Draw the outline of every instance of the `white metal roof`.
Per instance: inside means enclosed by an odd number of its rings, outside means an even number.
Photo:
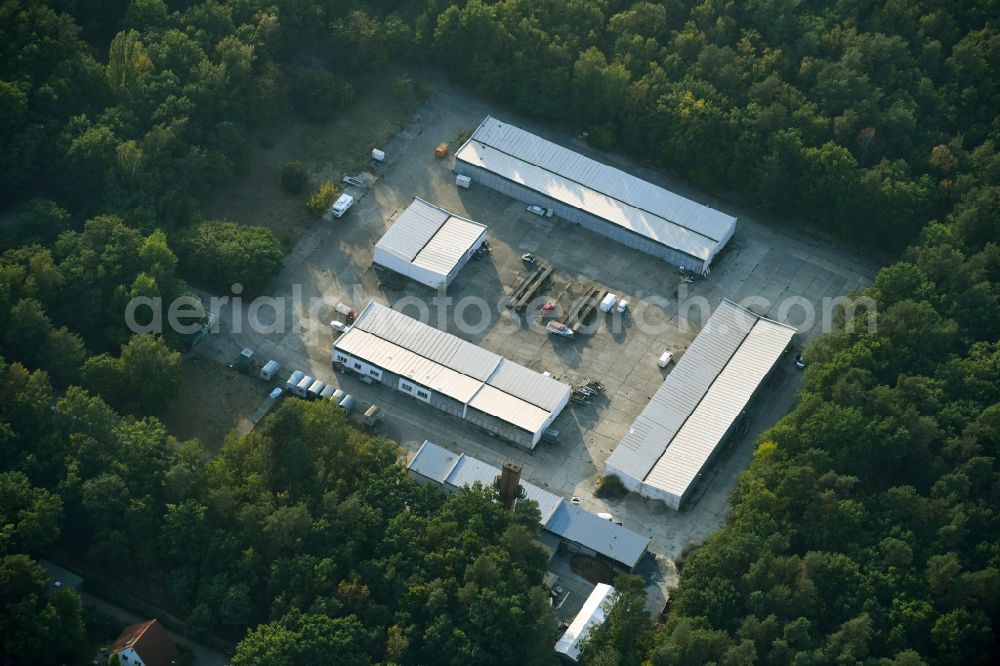
[[[650,539],[621,526],[597,516],[565,501],[561,501],[558,507],[544,526],[548,530],[567,540],[581,544],[597,552],[630,568],[634,567],[647,549]]]
[[[729,301],[723,301],[637,418],[607,461],[614,469],[640,481],[645,478],[681,426],[704,396],[752,327],[757,318],[753,314]]]
[[[502,359],[499,355],[465,341],[451,334],[444,332],[372,300],[356,318],[353,328],[367,332],[411,351],[430,360],[484,382],[494,371]]]
[[[601,163],[521,129],[488,116],[456,154],[457,159],[500,175],[512,181],[540,192],[569,206],[587,211],[631,231],[701,259],[711,259],[732,235],[736,222],[736,218],[683,197],[618,169]]]
[[[358,316],[353,326],[334,343],[334,348],[354,357],[408,378],[433,390],[534,433],[539,431],[549,416],[564,405],[572,388],[566,384],[545,376],[371,300]]]
[[[462,456],[452,452],[431,442],[425,440],[406,468],[440,484],[444,483]]]
[[[537,502],[540,513],[540,523],[544,529],[565,539],[576,542],[630,567],[634,566],[647,548],[649,539],[570,504],[558,496],[522,479],[520,483],[525,492],[525,498]],[[442,478],[442,482],[454,487],[471,486],[478,482],[490,488],[495,478],[500,474],[500,469],[477,459],[464,455],[453,454],[442,447],[431,442],[425,442],[407,467],[429,478]],[[452,457],[455,461],[447,473],[442,471]]]
[[[681,498],[695,480],[720,441],[745,408],[756,389],[765,378],[792,338],[795,330],[768,320],[760,320],[748,334],[716,379],[711,389],[693,411],[649,473],[644,483]]]
[[[464,404],[468,402],[482,386],[482,382],[430,360],[407,349],[352,326],[336,343],[336,348],[349,355],[410,379],[430,389],[448,396]]]
[[[483,225],[455,215],[420,198],[414,198],[413,202],[399,215],[394,223],[376,244],[376,253],[385,252],[403,261],[423,268],[442,276],[447,276],[488,229]]]
[[[580,611],[555,646],[556,651],[565,655],[574,661],[578,660],[583,644],[592,628],[603,623],[605,619],[605,602],[612,599],[616,589],[606,584],[598,583],[585,602]]]
[[[468,403],[470,407],[505,420],[529,432],[534,433],[540,430],[551,413],[485,383]]]
[[[550,377],[524,367],[507,359],[503,359],[500,364],[487,380],[487,384],[507,393],[518,397],[524,401],[550,412],[557,408],[571,390],[569,386]]]
[[[690,485],[768,372],[786,348],[795,332],[794,328],[762,318],[728,300],[724,300],[606,461],[606,467],[670,493],[680,487],[678,479],[688,479],[678,496]]]

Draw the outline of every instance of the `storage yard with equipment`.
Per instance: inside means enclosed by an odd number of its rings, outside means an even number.
[[[522,479],[566,501],[576,496],[583,511],[612,514],[625,528],[651,540],[648,551],[670,559],[716,530],[727,508],[726,497],[751,456],[753,436],[789,411],[801,374],[792,362],[796,351],[818,335],[820,321],[807,328],[800,308],[780,305],[792,297],[814,302],[845,295],[870,283],[876,265],[827,243],[756,221],[751,214],[692,191],[608,154],[598,154],[580,140],[515,119],[446,84],[436,83],[435,91],[400,134],[379,148],[386,155],[368,192],[343,218],[320,221],[302,235],[267,294],[283,300],[248,313],[248,303],[240,305],[242,324],[237,331],[231,304],[222,306],[219,333],[208,337],[198,352],[231,363],[245,346],[280,363],[279,387],[294,369],[354,396],[356,422],[374,404],[383,418],[371,427],[415,454],[425,440],[498,468],[509,457],[523,464]],[[597,486],[606,461],[684,358],[696,335],[726,298],[739,303],[753,297],[752,311],[801,330],[757,394],[679,512],[631,492],[622,497],[597,497]],[[635,175],[622,190],[577,176],[577,183],[606,198],[605,218],[621,213],[669,233],[677,252],[654,255],[646,248],[597,233],[545,210],[556,205],[539,196],[542,214],[480,182],[473,170],[468,188],[456,185],[455,163],[467,156],[470,144],[455,138],[472,134],[495,114],[515,123],[536,142],[542,136],[576,155],[577,164],[598,163]],[[376,244],[398,225],[417,197],[448,218],[486,227],[487,245],[473,255],[480,238],[469,232],[447,255],[462,271],[438,270],[450,283],[445,297],[427,288],[428,280],[388,280],[374,268]],[[442,407],[432,410],[416,385],[428,385],[436,372],[435,387],[465,413],[484,403],[484,414],[512,400],[530,403],[540,417],[517,427],[531,436],[517,445]],[[465,342],[462,354],[445,363],[410,339],[392,338],[395,324],[376,333],[364,322],[377,310],[389,317],[416,318]],[[410,353],[410,367],[425,377],[410,390],[331,368],[333,344],[349,356],[384,371]],[[651,203],[683,199],[694,207],[682,208],[711,231],[701,243],[677,249],[686,232]],[[518,394],[536,385],[566,388],[546,406]],[[343,334],[330,328],[333,319],[349,324],[336,310],[339,302],[357,311],[359,320]],[[504,388],[493,381],[506,366],[517,371]],[[412,264],[422,263],[413,247],[399,255]],[[677,289],[682,297],[704,297],[704,307],[688,299],[678,308]],[[486,165],[492,166],[494,149],[484,140]],[[643,192],[645,211],[636,207],[635,191]],[[572,335],[559,334],[552,323],[576,330]],[[481,368],[456,369],[454,363],[473,365],[479,357]],[[677,257],[689,274],[666,261]],[[247,326],[248,315],[263,326]],[[659,367],[665,351],[673,359]]]

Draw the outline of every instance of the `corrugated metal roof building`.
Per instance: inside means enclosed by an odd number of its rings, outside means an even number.
[[[374,246],[374,263],[433,288],[449,285],[472,255],[486,240],[487,227],[483,225],[455,215],[420,198],[414,198],[413,202],[400,214],[390,228]]]
[[[634,568],[646,551],[650,540],[622,526],[600,518],[529,482],[522,480],[521,485],[525,492],[525,498],[537,502],[540,513],[540,524],[545,531],[557,537],[575,552],[582,550],[602,556],[630,570]],[[420,483],[436,482],[448,492],[478,483],[490,488],[500,472],[498,468],[464,454],[457,454],[426,440],[407,466],[409,477]]]
[[[758,389],[788,346],[795,333],[794,328],[761,317],[725,299],[717,309],[605,463],[604,474],[618,476],[627,488],[648,498],[658,499],[677,511],[695,485],[704,468],[735,425]]]
[[[734,234],[736,218],[693,201],[613,167],[601,163],[521,129],[488,116],[456,154],[454,171],[522,201],[552,209],[556,215],[630,247],[699,273],[707,273],[712,261]]]
[[[598,583],[588,597],[580,611],[575,617],[573,621],[555,645],[555,650],[574,662],[578,661],[584,642],[593,628],[604,623],[606,606],[614,600],[615,588],[606,584]]]
[[[570,386],[519,365],[496,354],[372,301],[361,312],[352,326],[334,343],[332,360],[355,372],[368,376],[451,414],[462,418],[492,433],[528,448],[536,446],[542,435],[569,401]]]

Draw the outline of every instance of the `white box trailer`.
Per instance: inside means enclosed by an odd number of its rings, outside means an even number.
[[[615,305],[617,301],[617,295],[609,293],[604,296],[599,306],[600,311],[607,313],[610,312]]]
[[[371,153],[372,159],[376,162],[380,162],[384,161],[385,157],[385,152],[379,149],[374,148]]]
[[[463,188],[468,189],[470,186],[472,180],[470,176],[464,175],[456,175],[456,185]]]
[[[322,391],[326,386],[325,382],[317,378],[309,387],[306,393],[306,397],[313,400],[317,399]]]
[[[308,375],[303,375],[303,376],[298,383],[292,390],[294,394],[302,398],[306,398],[308,389],[315,381],[315,379]]]
[[[297,385],[301,381],[305,374],[302,371],[296,370],[290,376],[286,383],[286,391],[291,393],[295,393]]]
[[[271,359],[262,368],[260,372],[260,378],[266,381],[271,381],[280,367],[276,360]]]

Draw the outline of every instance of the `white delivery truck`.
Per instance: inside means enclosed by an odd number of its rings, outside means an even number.
[[[330,214],[335,218],[340,218],[353,206],[354,198],[350,195],[346,194],[342,194],[330,208]]]

